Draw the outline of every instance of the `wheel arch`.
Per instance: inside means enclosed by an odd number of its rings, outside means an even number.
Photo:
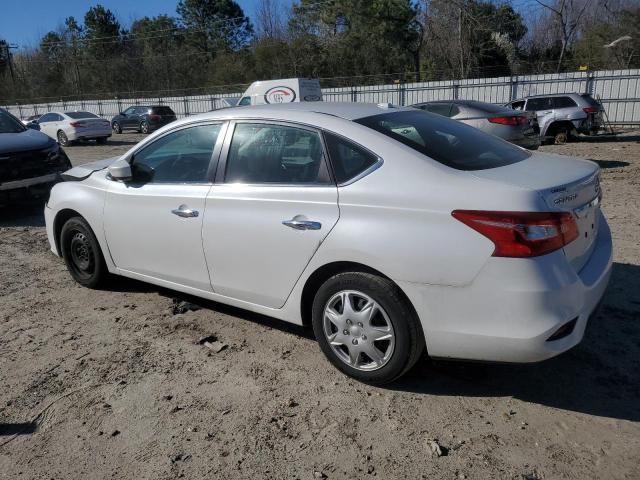
[[[57,252],[58,252],[62,255],[60,240],[63,225],[71,218],[76,217],[80,217],[84,220],[91,226],[86,218],[81,214],[75,210],[70,208],[65,208],[56,213],[53,224],[54,239]]]
[[[546,130],[544,134],[547,135],[554,135],[556,130],[560,127],[566,127],[568,130],[570,132],[575,129],[575,125],[569,120],[555,120],[548,124]]]
[[[327,280],[338,273],[351,272],[359,272],[368,273],[382,277],[390,281],[395,285],[407,304],[413,311],[418,321],[419,328],[422,329],[420,319],[414,306],[407,295],[398,284],[382,272],[378,270],[361,263],[348,261],[335,261],[318,267],[306,280],[302,291],[300,305],[300,314],[303,326],[307,327],[311,327],[311,316],[313,300],[318,289]]]

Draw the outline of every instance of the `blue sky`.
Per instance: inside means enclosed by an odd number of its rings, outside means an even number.
[[[39,39],[49,31],[54,30],[61,25],[66,17],[73,16],[81,22],[88,8],[97,4],[101,4],[112,11],[123,26],[128,27],[133,20],[146,16],[155,16],[161,14],[176,15],[176,6],[179,0],[0,0],[0,37],[22,48],[37,46]],[[257,2],[252,0],[236,0],[250,17],[254,15]]]

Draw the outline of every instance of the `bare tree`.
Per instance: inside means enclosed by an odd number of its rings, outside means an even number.
[[[556,72],[560,71],[567,49],[570,43],[574,38],[579,29],[582,20],[592,0],[557,0],[552,4],[543,3],[541,0],[534,0],[539,4],[549,10],[557,20],[557,24],[561,38],[561,51],[559,57]]]
[[[284,6],[280,0],[261,0],[257,8],[255,21],[256,23],[256,35],[258,40],[271,39],[281,39],[285,36],[286,28],[290,14],[290,8]]]

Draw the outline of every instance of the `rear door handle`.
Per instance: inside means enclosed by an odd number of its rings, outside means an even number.
[[[305,220],[300,220],[295,217],[292,219],[283,221],[282,224],[291,228],[298,230],[321,230],[321,224],[320,222]]]
[[[191,218],[198,217],[200,213],[196,210],[189,209],[188,205],[184,205],[180,205],[178,209],[175,209],[170,212],[173,213],[173,214],[184,218]]]

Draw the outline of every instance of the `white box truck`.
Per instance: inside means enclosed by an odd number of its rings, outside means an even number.
[[[253,82],[238,101],[237,106],[268,104],[299,102],[322,101],[322,94],[319,79],[292,78],[286,79],[259,81]]]

